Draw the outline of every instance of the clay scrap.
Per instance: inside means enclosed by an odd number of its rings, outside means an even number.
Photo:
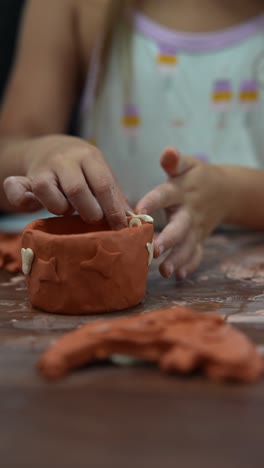
[[[198,370],[210,379],[219,381],[228,380],[243,382],[254,382],[262,375],[264,367],[262,358],[258,353],[255,347],[244,334],[227,324],[220,315],[211,313],[206,314],[196,313],[189,308],[176,306],[171,308],[147,312],[141,315],[110,320],[100,320],[86,325],[62,337],[47,351],[43,354],[37,366],[42,375],[49,380],[60,379],[72,370],[86,364],[116,356],[124,356],[124,362],[130,357],[157,364],[162,371],[188,374]]]

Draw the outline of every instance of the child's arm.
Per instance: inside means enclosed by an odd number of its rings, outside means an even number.
[[[183,278],[197,267],[201,260],[202,252],[202,244],[205,238],[221,223],[235,224],[256,229],[264,229],[264,171],[260,170],[233,166],[220,166],[207,164],[193,158],[180,156],[175,150],[168,148],[162,156],[161,163],[168,176],[168,181],[147,194],[137,205],[137,211],[149,213],[161,208],[165,208],[168,216],[168,223],[157,239],[155,246],[155,252],[156,256],[160,255],[163,251],[172,250],[161,265],[161,273],[165,276],[170,276],[174,271],[179,278]]]
[[[221,168],[226,181],[226,192],[227,214],[224,220],[224,222],[243,226],[259,230],[264,230],[264,170],[258,169],[235,166],[224,166]]]
[[[81,139],[63,136],[67,129],[72,109],[78,96],[84,71],[77,27],[76,6],[82,4],[73,0],[28,0],[25,12],[16,60],[0,115],[0,209],[33,210],[41,204],[56,214],[62,214],[74,208],[87,220],[101,217],[104,212],[113,228],[126,223],[125,210],[122,197],[108,167],[99,151]],[[93,45],[86,44],[87,52]],[[87,2],[88,7],[95,2]],[[89,31],[89,20],[87,26]]]

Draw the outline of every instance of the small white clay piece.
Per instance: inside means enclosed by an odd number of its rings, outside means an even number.
[[[146,246],[147,249],[149,254],[148,265],[150,265],[153,259],[154,251],[154,238],[151,243],[147,243]]]
[[[31,271],[32,264],[34,259],[34,252],[29,248],[26,249],[24,248],[21,249],[22,261],[22,270],[24,274],[25,275],[29,275]]]
[[[139,218],[135,217],[133,217],[129,222],[129,227],[137,226],[141,226],[142,224],[141,220]]]
[[[146,214],[136,214],[132,212],[127,212],[128,215],[132,217],[132,218],[129,223],[129,226],[132,227],[136,225],[138,226],[142,224],[141,221],[145,221],[144,222],[153,224],[154,222],[153,218],[150,216]]]
[[[154,222],[153,218],[150,216],[146,214],[140,214],[136,215],[133,215],[138,218],[139,218],[139,219],[144,221],[144,222],[153,224]]]

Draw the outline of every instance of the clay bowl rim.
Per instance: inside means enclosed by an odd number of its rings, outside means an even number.
[[[70,239],[78,239],[86,237],[90,237],[100,234],[103,238],[111,236],[113,239],[113,233],[115,238],[122,236],[129,230],[138,228],[142,228],[146,224],[154,225],[151,223],[143,221],[141,225],[127,226],[121,229],[117,230],[112,230],[109,226],[108,228],[104,218],[101,220],[89,223],[87,223],[78,215],[73,215],[80,221],[88,226],[106,226],[105,229],[94,230],[85,232],[77,233],[59,234],[61,233],[51,233],[38,228],[38,224],[44,225],[48,223],[56,223],[62,219],[66,224],[66,219],[71,217],[63,216],[57,216],[46,218],[42,218],[35,220],[30,223],[24,228],[23,233],[24,234],[31,232],[39,233],[37,235],[45,239],[55,238],[63,240]],[[128,223],[132,218],[131,216],[127,216]]]

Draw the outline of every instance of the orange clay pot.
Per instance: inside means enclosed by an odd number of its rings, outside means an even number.
[[[22,241],[22,266],[26,279],[31,305],[49,312],[69,314],[86,314],[124,309],[138,304],[145,295],[148,267],[153,255],[153,226],[151,217],[142,215],[134,216],[128,217],[129,227],[116,231],[110,230],[105,220],[91,224],[87,224],[78,216],[52,218],[34,221],[24,229]]]

